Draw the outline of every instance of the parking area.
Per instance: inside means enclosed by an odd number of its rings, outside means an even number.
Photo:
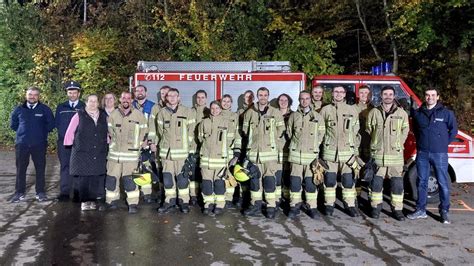
[[[172,213],[161,215],[156,212],[157,205],[140,205],[139,214],[129,215],[124,203],[118,210],[103,212],[81,212],[79,203],[61,203],[54,201],[39,203],[34,200],[34,179],[32,174],[28,174],[28,198],[26,202],[15,204],[7,203],[14,191],[15,179],[14,152],[0,152],[0,203],[2,207],[0,214],[0,265],[32,263],[37,264],[116,264],[149,265],[164,262],[171,265],[182,264],[206,265],[211,264],[237,264],[241,265],[286,263],[297,264],[350,264],[354,265],[413,264],[448,264],[474,264],[474,184],[453,184],[451,196],[451,225],[442,224],[437,219],[437,205],[429,205],[430,217],[424,220],[398,222],[390,216],[390,206],[384,202],[384,212],[378,220],[370,219],[363,209],[360,217],[351,218],[339,208],[331,218],[323,216],[316,221],[303,214],[296,220],[290,220],[280,212],[275,221],[264,218],[244,217],[237,210],[230,210],[219,216],[203,216],[197,207],[193,207],[190,214]],[[52,198],[58,194],[58,161],[52,154],[48,157],[47,174],[47,184],[48,196]],[[405,201],[405,213],[411,212],[414,206],[413,202]]]

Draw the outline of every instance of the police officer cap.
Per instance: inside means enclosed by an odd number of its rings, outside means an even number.
[[[64,84],[64,88],[66,91],[71,90],[81,90],[81,87],[79,83],[75,81],[71,81],[73,80],[69,81]]]

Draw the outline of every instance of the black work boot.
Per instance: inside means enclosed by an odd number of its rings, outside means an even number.
[[[183,203],[179,204],[180,206],[180,210],[181,212],[186,214],[190,212],[189,204],[187,203]]]
[[[352,217],[355,217],[359,216],[358,209],[357,211],[356,207],[348,207],[347,210],[348,215]]]
[[[159,209],[158,207],[158,212],[161,213],[166,213],[173,209],[176,205],[176,199],[174,198],[172,199],[170,199],[169,202],[164,202],[162,206]]]
[[[233,203],[231,202],[233,201],[226,201],[225,204],[224,208],[227,209],[235,209],[235,207]]]
[[[297,216],[298,216],[300,212],[300,208],[298,207],[291,207],[289,212],[288,213],[288,218],[293,219],[297,218]]]
[[[274,219],[276,215],[276,211],[277,211],[275,207],[267,207],[266,211],[267,213],[267,218],[272,219]]]
[[[405,219],[405,217],[401,210],[393,210],[393,215],[396,220],[400,221],[404,221]]]
[[[382,204],[378,204],[376,208],[372,207],[371,216],[372,218],[377,219],[380,217],[380,213],[382,209]]]
[[[189,205],[194,206],[196,206],[198,204],[198,200],[196,196],[193,196],[190,198]]]
[[[214,211],[215,205],[213,204],[209,204],[208,207],[204,207],[202,211],[204,213],[202,214],[208,215],[212,215],[213,213],[213,209]]]
[[[325,214],[328,216],[333,216],[334,210],[334,206],[330,205],[326,205],[325,208]]]
[[[262,201],[256,201],[255,204],[249,206],[249,208],[244,211],[244,215],[247,216],[261,216],[262,214]]]
[[[144,195],[143,198],[144,203],[149,204],[154,203],[155,201],[152,197],[151,195]]]
[[[319,211],[318,212],[317,208],[310,208],[312,209],[308,209],[307,213],[309,217],[313,219],[317,219],[320,218]]]
[[[217,215],[224,213],[223,212],[223,208],[216,207],[214,210],[214,214]]]
[[[138,209],[136,204],[131,204],[130,206],[129,204],[128,210],[129,214],[134,214],[138,212]]]

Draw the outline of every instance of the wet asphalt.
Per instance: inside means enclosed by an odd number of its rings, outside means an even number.
[[[140,204],[138,214],[129,215],[124,202],[118,210],[102,212],[96,211],[81,212],[79,203],[49,201],[40,203],[34,200],[34,176],[31,168],[28,177],[28,194],[25,202],[15,204],[7,203],[14,191],[15,175],[14,152],[0,152],[0,265],[24,264],[47,265],[109,264],[138,265],[155,265],[162,262],[171,265],[191,264],[196,265],[222,265],[312,264],[391,265],[412,264],[435,265],[448,264],[453,265],[474,264],[474,186],[466,184],[453,184],[452,198],[451,225],[441,224],[437,219],[436,205],[429,205],[433,213],[425,220],[398,222],[391,217],[389,205],[385,203],[384,212],[378,220],[370,219],[363,211],[360,217],[351,218],[339,207],[332,218],[324,216],[314,221],[302,213],[297,220],[289,220],[281,211],[274,221],[261,217],[243,217],[238,210],[228,210],[220,216],[203,216],[198,207],[192,207],[190,214],[183,214],[178,211],[162,215],[156,212],[157,204]],[[59,165],[55,155],[50,155],[48,159],[46,184],[49,198],[53,198],[58,195]],[[408,214],[413,209],[413,202],[405,201],[405,210]]]

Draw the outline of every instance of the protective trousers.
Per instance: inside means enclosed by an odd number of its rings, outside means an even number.
[[[403,166],[389,166],[387,167],[380,167],[375,176],[372,180],[369,185],[370,191],[369,195],[370,195],[371,206],[375,208],[378,205],[383,203],[383,187],[384,179],[386,178],[390,179],[391,197],[391,203],[395,211],[396,210],[403,210],[403,197],[404,191],[403,184],[403,180],[402,176]]]
[[[217,208],[224,208],[225,204],[225,194],[226,192],[225,181],[217,176],[217,175],[220,170],[206,169],[202,168],[201,170],[202,176],[202,180],[201,189],[205,208],[209,208],[209,204],[215,204]]]
[[[122,184],[127,196],[126,200],[129,205],[138,204],[139,200],[139,189],[137,185],[133,182],[132,174],[137,164],[136,162],[124,162],[120,163],[109,160],[107,163],[106,190],[106,202],[110,204],[112,202],[120,199],[120,182]]]
[[[189,188],[189,178],[182,173],[183,166],[184,164],[184,160],[176,161],[164,159],[162,162],[163,164],[163,183],[165,194],[165,202],[173,202],[177,197],[179,203],[182,199],[182,202],[186,204],[190,201]]]
[[[202,177],[202,175],[200,167],[196,166],[193,176],[190,178],[189,183],[189,193],[190,197],[197,197],[198,193],[199,194]],[[198,158],[197,165],[199,165],[199,160]]]
[[[253,178],[250,180],[251,198],[251,204],[253,205],[257,201],[261,201],[264,194],[267,207],[276,207],[276,179],[275,175],[279,168],[279,164],[276,162],[266,162],[264,163],[258,163],[256,164],[260,171],[261,175],[258,179]]]
[[[342,198],[347,207],[355,207],[356,192],[355,188],[355,184],[353,176],[352,169],[347,165],[343,162],[331,162],[327,162],[329,169],[325,174],[324,179],[324,187],[325,205],[329,206],[333,206],[336,199],[336,195],[337,179],[338,173],[341,177],[342,189]]]
[[[292,164],[292,168],[290,178],[290,207],[297,207],[301,204],[302,200],[302,192],[304,187],[304,192],[305,198],[307,203],[311,209],[317,208],[317,187],[313,180],[313,174],[310,166],[306,165]]]

